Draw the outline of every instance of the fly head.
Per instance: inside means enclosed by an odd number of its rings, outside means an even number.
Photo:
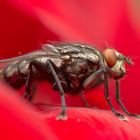
[[[104,62],[107,68],[108,75],[113,78],[115,79],[119,79],[125,76],[126,72],[125,63],[129,64],[129,65],[133,64],[132,60],[129,58],[120,53],[114,49],[110,48],[108,48],[104,50],[103,54]]]

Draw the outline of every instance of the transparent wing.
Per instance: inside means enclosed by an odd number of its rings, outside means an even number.
[[[43,50],[47,52],[45,53],[54,54],[52,55],[56,54],[60,56],[66,55],[70,55],[72,57],[70,58],[74,58],[78,59],[76,58],[82,59],[89,60],[93,62],[98,63],[100,60],[101,53],[100,52],[97,48],[88,44],[81,43],[77,42],[70,43],[64,42],[52,42],[49,44],[44,44],[42,47]]]
[[[49,50],[51,52],[61,54],[68,54],[73,53],[88,52],[86,53],[90,52],[97,53],[98,56],[100,53],[99,51],[101,51],[97,49],[95,45],[85,44],[87,43],[73,42],[68,43],[70,42],[58,42],[56,41],[52,42],[54,41],[50,41],[49,40],[50,44],[46,44],[42,46],[43,50],[47,51]]]
[[[7,63],[13,61],[17,61],[26,59],[30,59],[42,56],[46,55],[47,54],[43,51],[39,50],[32,52],[19,56],[6,59],[4,59],[0,60],[0,63]]]
[[[58,55],[63,54],[73,53],[77,53],[81,52],[82,45],[81,47],[81,45],[77,43],[73,43],[61,42],[51,42],[51,44],[44,44],[42,48],[43,48],[43,50],[51,53],[60,54]]]
[[[47,54],[53,54],[54,55],[55,54],[60,55],[59,51],[58,50],[54,45],[50,44],[44,44],[43,43],[42,48]]]

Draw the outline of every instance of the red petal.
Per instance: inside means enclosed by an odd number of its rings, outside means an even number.
[[[69,0],[65,1],[45,0],[29,0],[19,1],[15,0],[11,1],[2,1],[0,6],[0,31],[1,29],[0,36],[1,39],[0,44],[1,47],[0,52],[1,56],[10,56],[17,55],[20,50],[22,53],[38,48],[39,44],[48,40],[77,41],[83,41],[97,44],[98,47],[102,48],[106,41],[114,47],[126,55],[133,57],[136,57],[140,55],[139,47],[140,45],[140,40],[139,36],[140,32],[139,27],[139,15],[136,9],[140,9],[138,4],[133,2],[120,0],[116,1],[109,0],[108,2],[102,0],[98,1],[92,0],[80,1],[73,1]],[[85,108],[83,112],[72,109],[68,110],[69,116],[69,121],[65,122],[54,121],[54,117],[56,116],[57,112],[46,119],[46,115],[44,113],[44,121],[49,123],[59,137],[63,139],[73,138],[88,139],[98,137],[112,139],[134,139],[139,137],[139,125],[138,121],[132,119],[129,123],[120,122],[106,112],[103,113],[90,110],[91,114],[89,114]],[[140,80],[139,70],[140,66],[139,59],[137,58],[133,67],[131,66],[127,77],[122,80],[121,88],[122,94],[122,99],[127,107],[132,112],[140,112],[139,103],[140,94],[139,93],[139,78]],[[99,107],[108,108],[103,96],[104,91],[101,87],[100,89],[92,90],[85,95],[92,105],[96,105]],[[111,83],[110,90],[111,96],[114,95],[114,87]],[[74,105],[77,104],[81,105],[80,99],[74,100]],[[75,122],[78,118],[83,121],[81,124]],[[56,96],[54,103],[58,101],[60,98]],[[46,94],[46,90],[41,87],[42,91]],[[104,114],[100,119],[98,116]],[[40,96],[37,101],[41,101]],[[37,94],[41,93],[41,89]]]
[[[56,139],[55,134],[53,134],[48,126],[43,125],[43,124],[37,116],[31,107],[25,103],[22,102],[16,95],[16,93],[9,89],[4,87],[5,86],[0,85],[0,127],[0,139],[6,140],[10,139],[17,140],[23,140],[27,139],[34,140],[50,140],[50,139],[54,140]]]
[[[99,139],[104,140],[131,140],[139,140],[140,134],[140,121],[135,119],[130,118],[129,122],[126,122],[118,119],[112,112],[108,111],[97,110],[92,108],[93,109],[81,108],[67,108],[68,116],[68,120],[66,121],[61,121],[55,120],[56,116],[60,113],[60,109],[56,107],[55,109],[55,107],[51,109],[51,107],[40,106],[40,107],[43,111],[42,115],[40,114],[41,119],[43,120],[45,124],[49,124],[52,128],[52,129],[58,137],[62,140],[80,139],[81,140]],[[46,113],[44,111],[45,109]]]

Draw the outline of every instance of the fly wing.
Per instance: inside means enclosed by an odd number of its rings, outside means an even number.
[[[47,51],[48,52],[58,54],[62,56],[67,55],[71,56],[69,57],[71,58],[86,60],[92,61],[92,62],[97,64],[97,62],[98,64],[101,58],[101,54],[99,50],[94,46],[88,45],[90,44],[79,43],[77,42],[73,43],[57,42],[51,42],[51,44],[47,44],[43,46],[43,50]]]
[[[6,59],[4,59],[0,60],[0,63],[9,63],[15,61],[27,60],[36,58],[45,57],[60,58],[61,56],[60,51],[61,53],[62,47],[61,50],[58,46],[58,48],[54,47],[56,46],[52,44],[43,44],[42,46],[42,50],[37,50],[23,55],[19,56]]]
[[[43,44],[42,46],[42,50],[37,50],[23,55],[11,58],[0,60],[0,63],[9,63],[15,61],[28,60],[36,58],[45,57],[58,58],[62,58],[60,57],[66,54],[70,55],[74,57],[83,59],[88,58],[93,60],[91,61],[96,61],[96,62],[100,61],[98,59],[98,52],[96,48],[90,45],[85,44],[81,43],[69,43],[57,42],[53,42],[49,44]],[[96,59],[94,58],[95,56],[96,58]]]
[[[60,54],[57,48],[52,44],[44,44],[43,43],[42,48],[47,54],[54,55],[60,55]]]
[[[51,57],[51,54],[44,52],[46,51],[40,50],[36,50],[38,51],[34,51],[20,56],[10,58],[6,59],[4,59],[0,60],[0,63],[9,63],[15,61],[28,60],[36,58],[45,57]],[[54,57],[56,57],[55,54]]]
[[[47,52],[47,53],[61,55],[73,53],[78,53],[82,50],[81,49],[75,46],[71,43],[67,43],[57,42],[53,42],[50,44],[46,44],[42,46],[43,50]]]
[[[87,50],[92,50],[94,49],[93,46],[82,43],[74,42],[75,43],[60,42],[50,42],[52,43],[43,45],[42,49],[43,47],[43,51],[44,50],[51,53],[63,54],[61,55],[66,54],[70,54],[74,53],[76,54],[80,53],[84,50],[89,49]]]

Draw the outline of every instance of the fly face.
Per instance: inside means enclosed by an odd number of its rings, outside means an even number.
[[[107,67],[108,72],[109,76],[115,79],[119,79],[125,76],[126,73],[125,62],[129,64],[132,64],[132,62],[130,58],[124,56],[124,55],[113,49],[107,48],[109,49],[106,49],[103,53],[104,58],[104,62]]]

